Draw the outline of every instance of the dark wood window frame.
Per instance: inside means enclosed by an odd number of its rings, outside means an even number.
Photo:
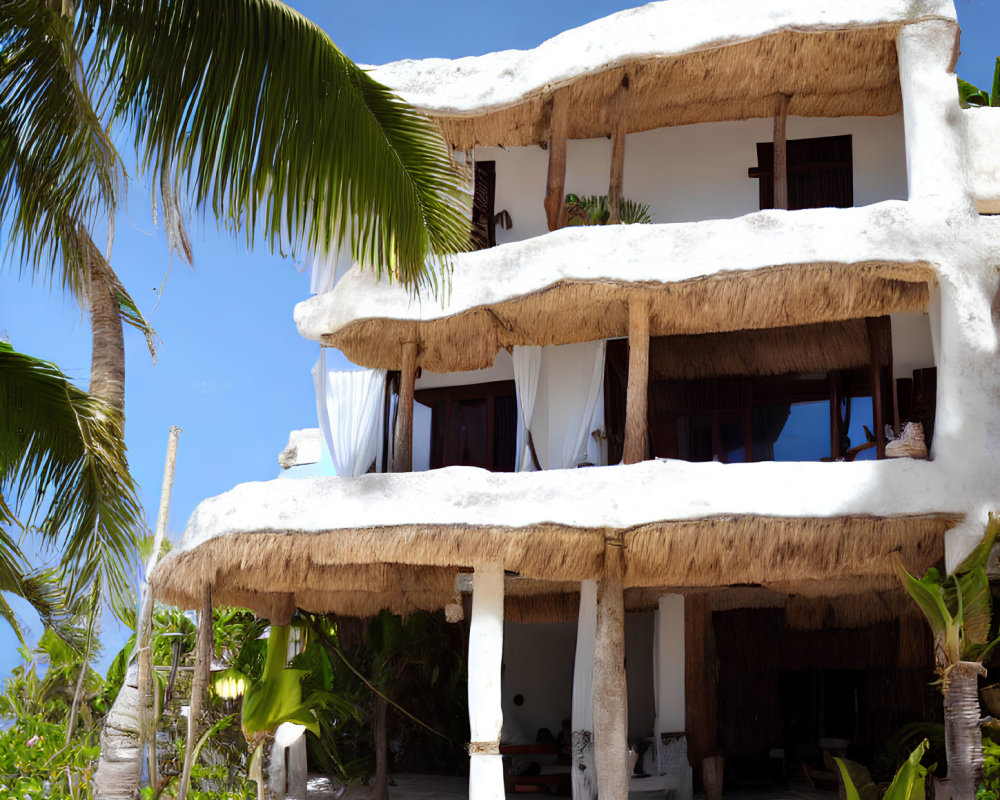
[[[787,144],[788,210],[825,207],[852,207],[854,203],[853,188],[853,144],[851,134],[846,135],[789,140]],[[748,169],[748,177],[759,179],[759,202],[761,210],[774,208],[774,146],[772,142],[761,142],[756,144],[758,165]]]
[[[516,398],[514,381],[510,380],[423,389],[415,392],[414,401],[432,409],[430,467],[434,469],[446,466],[445,445],[443,438],[437,434],[442,430],[445,436],[449,428],[454,405],[467,400],[484,400],[486,404],[486,460],[489,465],[483,467],[497,471],[513,471],[516,445],[513,435],[509,443],[510,454],[497,452],[497,438],[503,432],[496,429],[498,418],[496,407],[497,398],[511,398],[514,403],[514,431],[516,431]]]
[[[472,232],[473,244],[476,249],[486,249],[496,245],[496,216],[495,212],[496,192],[496,161],[475,161],[472,219]]]

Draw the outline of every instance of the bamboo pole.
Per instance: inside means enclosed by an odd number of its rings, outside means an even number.
[[[648,431],[647,411],[648,407],[649,316],[650,312],[649,297],[643,293],[632,296],[629,302],[629,354],[624,451],[623,459],[625,464],[638,463],[646,458]]]
[[[155,788],[158,784],[158,768],[156,756],[155,731],[158,716],[152,699],[154,694],[152,660],[152,628],[153,594],[147,580],[158,562],[168,524],[170,503],[175,470],[178,440],[181,429],[177,426],[170,426],[157,522],[150,556],[147,562],[145,573],[146,579],[142,585],[137,647],[138,684],[140,693],[140,753],[148,746],[148,761],[149,783]]]
[[[716,798],[721,790],[721,779],[717,740],[716,651],[710,601],[708,594],[693,594],[685,597],[685,706],[689,761],[694,769],[701,767],[707,797]]]
[[[189,707],[187,737],[180,785],[178,793],[178,800],[185,800],[189,786],[193,764],[194,749],[199,735],[198,729],[203,697],[207,687],[213,649],[213,641],[212,589],[209,583],[204,588],[197,632],[195,669],[193,674],[191,696]]]
[[[623,534],[619,533],[605,540],[605,575],[598,583],[594,662],[594,685],[600,689],[594,692],[593,720],[595,743],[594,753],[597,776],[597,796],[603,800],[626,800],[628,795],[627,726],[627,696],[624,641],[623,548]]]
[[[402,343],[402,361],[395,441],[393,451],[393,472],[412,472],[413,416],[414,390],[416,375],[417,345],[415,341]]]
[[[619,224],[621,220],[621,202],[623,194],[623,174],[626,136],[627,132],[627,103],[629,84],[629,79],[626,72],[614,93],[608,106],[611,144],[611,160],[609,190],[608,194],[609,224]]]
[[[773,137],[773,152],[774,156],[773,173],[774,188],[773,193],[773,208],[788,210],[787,150],[786,129],[787,110],[790,99],[789,95],[779,94],[777,100],[777,105],[774,118]]]
[[[558,90],[552,94],[549,128],[548,151],[549,156],[545,199],[544,204],[548,226],[550,231],[566,226],[565,186],[568,116],[566,90]]]

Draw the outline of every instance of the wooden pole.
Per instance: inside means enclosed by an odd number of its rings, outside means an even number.
[[[718,748],[717,741],[716,668],[716,652],[709,596],[705,594],[692,594],[685,597],[685,664],[686,722],[689,762],[694,769],[701,767],[707,798],[721,797],[721,775],[717,769]]]
[[[601,800],[627,800],[628,790],[627,696],[624,642],[623,555],[623,533],[605,540],[605,575],[598,583],[594,663],[594,707],[593,712],[598,795]]]
[[[882,328],[883,320],[875,318],[866,318],[866,326],[869,338],[870,350],[870,375],[872,394],[873,425],[876,444],[877,459],[884,459],[886,442],[883,409],[881,370],[882,363],[883,343]]]
[[[190,782],[194,751],[199,734],[199,721],[203,698],[208,684],[213,648],[212,592],[210,583],[205,585],[203,592],[196,641],[196,657],[192,681],[191,697],[189,706],[187,738],[185,745],[185,753],[178,796],[178,800],[185,800]]]
[[[629,360],[626,405],[626,416],[624,450],[624,464],[638,463],[646,458],[648,431],[647,411],[648,407],[649,316],[650,308],[649,296],[643,294],[634,294],[629,302]]]
[[[161,490],[161,496],[152,552],[146,565],[145,580],[142,586],[137,648],[138,685],[140,692],[140,751],[148,747],[148,762],[149,784],[155,788],[159,781],[156,751],[155,733],[158,716],[153,701],[152,628],[153,594],[148,582],[149,576],[157,564],[166,534],[169,517],[169,510],[175,470],[178,440],[181,429],[177,426],[171,426],[168,436],[168,444]]]
[[[786,133],[786,124],[787,112],[790,96],[781,93],[777,99],[777,105],[774,118],[773,139],[773,151],[774,155],[773,174],[774,185],[773,194],[773,208],[788,210],[787,150]]]
[[[548,152],[549,156],[546,190],[544,206],[550,232],[566,225],[565,185],[568,117],[566,90],[556,90],[551,99],[551,110],[549,126]]]
[[[623,194],[623,173],[626,135],[627,131],[627,101],[629,85],[629,77],[625,73],[608,106],[610,117],[608,121],[611,134],[611,158],[609,190],[608,194],[609,224],[619,224],[621,220],[621,202]]]
[[[417,341],[402,343],[402,361],[395,441],[393,451],[393,472],[412,472],[413,416],[414,390],[416,375]]]

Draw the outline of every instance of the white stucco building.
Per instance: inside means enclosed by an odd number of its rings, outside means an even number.
[[[951,0],[666,0],[602,19],[525,51],[388,64],[372,74],[439,122],[447,143],[474,174],[475,223],[481,249],[454,257],[450,288],[440,296],[417,295],[334,258],[317,260],[316,293],[294,309],[299,332],[371,371],[317,375],[321,424],[340,476],[242,485],[197,507],[181,544],[152,575],[159,597],[193,607],[209,583],[217,603],[244,605],[277,620],[295,608],[349,615],[469,607],[470,798],[499,798],[505,793],[501,747],[572,719],[574,797],[625,798],[630,786],[686,798],[695,783],[715,792],[722,754],[733,782],[788,768],[834,739],[865,749],[919,713],[932,659],[928,637],[893,576],[893,553],[916,573],[941,560],[954,567],[981,534],[989,510],[1000,506],[994,466],[1000,450],[1000,375],[994,310],[1000,249],[999,109],[960,109],[953,71],[959,32]],[[565,196],[609,195],[612,210],[621,196],[649,207],[649,224],[569,225]],[[922,426],[929,458],[885,458],[887,444],[910,421]],[[648,778],[629,777],[628,745],[641,749]]]

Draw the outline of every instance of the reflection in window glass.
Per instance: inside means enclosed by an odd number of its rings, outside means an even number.
[[[874,435],[873,424],[873,411],[871,397],[853,397],[851,401],[851,415],[848,433],[851,446],[856,446],[868,441],[863,426],[867,426]],[[876,448],[872,447],[857,454],[854,461],[869,460],[876,460],[877,456]]]
[[[797,461],[816,461],[830,456],[830,405],[828,401],[812,401],[780,406],[759,406],[754,408],[754,460]],[[783,425],[777,428],[781,409],[787,409],[787,417]],[[767,458],[769,448],[771,457]]]
[[[692,416],[681,416],[677,418],[678,436],[678,457],[689,462],[703,462],[713,460],[714,451],[713,444],[713,418],[711,414]]]

